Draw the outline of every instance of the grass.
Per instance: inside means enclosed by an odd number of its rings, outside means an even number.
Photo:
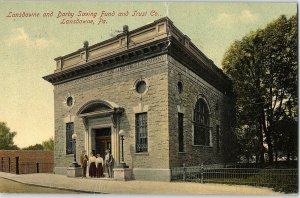
[[[208,179],[204,179],[204,183],[212,183],[235,184],[257,186],[269,187],[276,191],[287,193],[297,193],[298,191],[298,176],[296,175],[281,172],[277,170],[260,169],[257,173],[253,174],[244,175],[243,177],[229,173],[228,174],[224,173],[221,175],[215,174],[213,178]],[[200,182],[199,178],[198,180],[193,180],[196,182]],[[208,178],[206,177],[204,176],[204,178]]]
[[[204,170],[203,176],[204,180],[204,183],[215,183],[244,185],[259,186],[272,188],[275,192],[276,191],[287,193],[298,193],[298,162],[293,162],[285,163],[279,162],[281,163],[275,163],[271,165],[265,164],[259,167],[255,167],[255,164],[240,164],[236,165],[231,168],[219,168],[207,170]],[[198,171],[190,170],[193,172],[188,172],[186,176],[186,181],[197,182],[201,182],[200,177],[200,172]]]

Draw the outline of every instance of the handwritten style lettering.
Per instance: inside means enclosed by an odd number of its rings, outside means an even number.
[[[105,17],[110,16],[115,16],[115,11],[111,12],[103,11],[102,10],[100,18],[104,16],[107,16]]]
[[[142,12],[140,11],[135,10],[132,15],[133,16],[146,16],[147,15],[147,11]]]
[[[82,16],[83,17],[91,17],[96,18],[97,14],[97,12],[87,12],[79,11],[77,15],[78,17]]]
[[[73,18],[74,14],[75,13],[69,12],[71,11],[65,12],[63,12],[59,11],[56,18],[64,17],[68,17]]]
[[[72,20],[68,20],[63,18],[60,24],[94,24],[94,21],[92,20],[81,20],[77,18],[77,19]]]
[[[84,25],[87,24],[96,25],[94,24],[103,25],[108,24],[113,18],[115,19],[123,17],[123,18],[128,17],[128,19],[132,18],[141,17],[157,17],[162,15],[158,11],[154,10],[144,10],[146,9],[140,10],[136,9],[130,10],[122,10],[118,11],[114,10],[86,10],[80,9],[78,10],[45,10],[44,12],[28,11],[8,11],[5,17],[14,20],[22,20],[27,18],[48,19],[52,18],[57,19],[58,23],[66,25],[73,24],[80,24]]]
[[[7,16],[5,17],[21,17],[25,18],[29,17],[27,18],[31,17],[29,18],[35,17],[39,17],[40,13],[34,12],[26,12],[22,11],[24,12],[13,13],[15,12],[9,12]]]

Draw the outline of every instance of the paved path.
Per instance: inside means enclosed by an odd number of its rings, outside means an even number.
[[[205,184],[182,182],[165,182],[143,181],[117,181],[109,179],[104,179],[70,178],[63,175],[49,174],[28,174],[18,175],[0,172],[0,177],[6,178],[12,180],[22,183],[40,186],[62,189],[79,191],[83,192],[98,193],[121,194],[168,194],[203,195],[207,195],[211,194],[218,195],[283,195],[268,188],[246,186],[242,185]]]
[[[65,194],[76,193],[78,194],[82,192],[77,192],[66,190],[62,190],[54,188],[43,187],[30,185],[24,184],[7,179],[1,178],[0,179],[0,198],[2,195],[1,193],[22,193],[47,194]]]

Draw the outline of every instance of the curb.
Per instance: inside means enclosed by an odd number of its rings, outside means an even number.
[[[48,188],[52,189],[56,189],[70,191],[82,193],[95,194],[108,194],[110,193],[100,192],[96,192],[84,190],[80,190],[65,188],[61,187],[49,186],[38,184],[32,183],[28,183],[20,181],[14,179],[1,176],[0,177],[1,178],[6,179],[12,181],[26,185],[30,185],[32,186]],[[72,192],[69,193],[72,194]]]

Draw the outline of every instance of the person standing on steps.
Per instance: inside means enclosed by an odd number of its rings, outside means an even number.
[[[108,149],[104,152],[106,153],[105,158],[105,162],[107,173],[109,178],[112,178],[112,171],[113,159],[112,155],[111,155],[109,150]]]
[[[84,155],[83,164],[81,165],[82,171],[82,177],[86,177],[88,163],[88,159],[89,160],[87,155]]]
[[[98,178],[103,177],[103,164],[104,166],[103,162],[103,158],[99,155],[101,154],[97,154],[96,163],[96,177]]]
[[[85,177],[84,172],[84,166],[83,168],[84,164],[84,157],[86,153],[86,152],[87,151],[83,150],[80,156],[80,164],[82,171],[81,170],[82,174],[82,177]]]
[[[89,176],[92,177],[96,177],[96,162],[95,151],[93,150],[89,159]]]

